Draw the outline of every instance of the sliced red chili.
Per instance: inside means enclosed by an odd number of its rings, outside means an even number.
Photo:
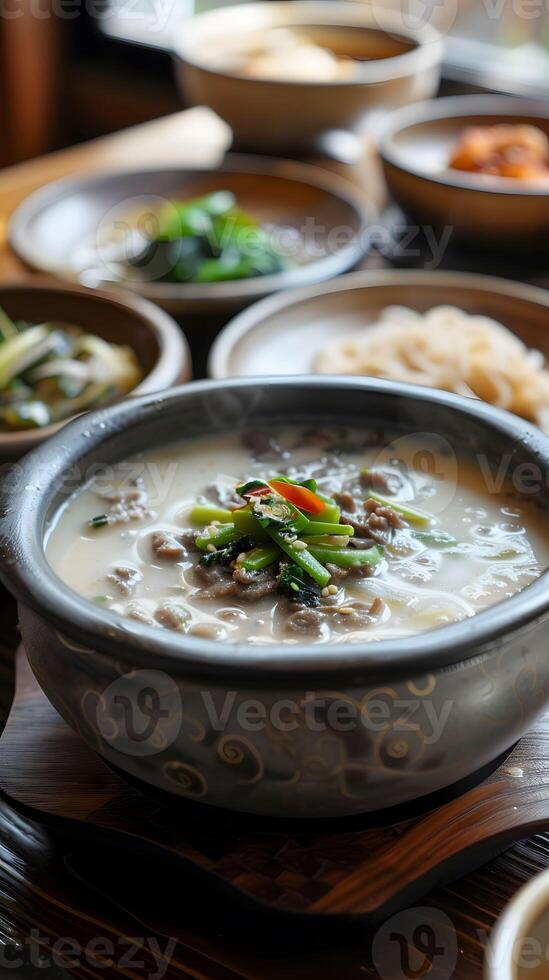
[[[317,514],[321,513],[325,508],[326,504],[319,496],[309,489],[298,485],[276,480],[272,480],[269,485],[276,492],[292,503],[301,510],[304,510],[310,513]]]

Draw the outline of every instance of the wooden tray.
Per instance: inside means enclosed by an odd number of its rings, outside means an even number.
[[[549,714],[545,716],[496,769],[469,788],[455,787],[441,798],[419,801],[414,811],[409,807],[346,822],[271,822],[142,792],[142,788],[127,783],[76,736],[50,705],[33,676],[23,651],[18,651],[16,692],[10,716],[0,742],[0,785],[10,802],[35,820],[61,824],[68,839],[101,844],[103,854],[137,854],[147,865],[147,888],[154,888],[154,876],[164,884],[172,874],[187,883],[197,880],[256,910],[309,918],[358,916],[376,922],[417,900],[436,885],[461,876],[517,840],[546,829],[549,824]]]

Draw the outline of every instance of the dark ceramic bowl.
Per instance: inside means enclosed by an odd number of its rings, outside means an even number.
[[[134,350],[143,372],[143,378],[132,394],[141,395],[165,389],[190,379],[192,372],[191,356],[184,334],[172,318],[153,304],[137,296],[121,291],[116,294],[84,288],[73,284],[36,279],[0,284],[0,307],[12,318],[26,320],[32,323],[54,320],[72,323],[110,342],[129,346]],[[67,422],[38,429],[0,433],[0,462],[18,459],[44,441]]]
[[[518,594],[465,621],[405,639],[343,645],[231,645],[157,630],[117,616],[79,597],[51,572],[42,546],[54,513],[91,468],[176,438],[266,425],[355,424],[412,434],[435,430],[456,448],[482,452],[496,468],[507,453],[511,467],[526,463],[538,466],[544,488],[549,461],[549,441],[524,422],[480,402],[430,390],[376,380],[325,378],[277,378],[195,383],[159,396],[149,396],[77,419],[5,477],[0,488],[0,574],[19,601],[23,640],[34,672],[53,705],[93,748],[127,775],[177,795],[236,810],[283,817],[340,816],[382,808],[426,795],[458,781],[494,761],[527,730],[546,702],[549,679],[547,632],[549,593],[547,573]],[[312,698],[317,705],[312,717],[305,707]]]

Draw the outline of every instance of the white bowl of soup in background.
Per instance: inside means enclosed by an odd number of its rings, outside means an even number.
[[[505,909],[492,934],[486,950],[484,974],[485,980],[545,980],[549,975],[549,868],[536,876],[521,888]]]
[[[443,43],[437,31],[425,24],[407,27],[398,12],[345,2],[305,2],[275,2],[242,4],[201,13],[184,24],[174,42],[176,78],[187,103],[209,106],[231,126],[238,146],[256,149],[280,150],[313,145],[328,131],[359,129],[370,115],[433,96],[438,86]],[[353,61],[355,70],[326,77],[317,56],[299,53],[293,68],[288,64],[288,78],[280,65],[255,75],[246,74],[242,62],[273,32],[302,34],[320,52],[328,50]],[[314,60],[305,65],[305,57]]]
[[[547,554],[542,510],[547,504],[548,441],[521,420],[472,399],[384,381],[327,378],[279,379],[197,383],[156,398],[144,398],[76,421],[44,449],[27,458],[15,481],[5,478],[1,493],[0,549],[2,578],[19,599],[23,638],[31,664],[52,703],[97,751],[128,775],[172,793],[222,807],[274,816],[341,816],[393,806],[449,786],[493,762],[525,732],[546,701],[549,674],[544,628],[549,608],[546,580]],[[229,448],[236,432],[274,428],[356,432],[364,441],[360,455],[387,446],[400,457],[399,439],[419,441],[423,449],[416,463],[424,484],[417,506],[432,513],[432,527],[450,531],[471,547],[454,552],[457,578],[446,583],[446,602],[464,601],[463,555],[481,539],[498,545],[486,558],[486,572],[501,558],[507,570],[484,608],[483,594],[465,600],[479,605],[434,622],[429,590],[439,588],[452,562],[419,562],[431,579],[402,579],[408,593],[427,596],[425,624],[371,620],[339,622],[331,634],[282,636],[274,630],[258,637],[259,619],[269,620],[264,600],[250,609],[251,629],[215,634],[130,617],[119,603],[94,602],[89,585],[128,555],[95,552],[86,521],[95,514],[78,489],[98,469],[141,454],[158,485],[168,475],[172,482],[166,512],[121,525],[120,547],[135,541],[131,561],[145,557],[162,594],[185,601],[187,566],[178,580],[168,580],[146,537],[158,521],[185,530],[189,500],[224,467],[234,479],[261,475],[261,459],[252,464]],[[496,516],[493,482],[503,464],[512,480],[534,467],[540,478],[529,499],[502,502],[507,514]],[[484,489],[460,491],[460,458],[469,453],[482,454]],[[143,722],[143,689],[155,698],[154,724],[136,739],[128,728],[124,704]],[[158,456],[161,445],[177,440],[216,437],[226,435],[206,453],[196,444]],[[66,515],[70,519],[52,568],[43,547],[49,534],[51,547]],[[329,473],[348,465],[345,443],[328,456]],[[188,626],[201,625],[195,595],[190,594]],[[415,720],[402,726],[402,709],[413,701]],[[98,570],[84,589],[80,575],[98,561]],[[74,575],[64,563],[63,550],[72,548]],[[444,522],[457,506],[459,520],[448,530]],[[512,549],[499,547],[501,534],[513,536]],[[202,615],[204,623],[216,621],[215,605]],[[239,615],[239,598],[231,591],[229,603]],[[470,567],[478,578],[478,548]],[[310,722],[311,698],[320,716]],[[447,442],[434,452],[432,438]],[[380,579],[365,577],[368,589]],[[139,506],[139,491],[128,507]],[[425,492],[438,479],[440,488]]]

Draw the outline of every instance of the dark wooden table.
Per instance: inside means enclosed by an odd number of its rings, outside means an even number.
[[[161,895],[149,894],[147,867],[115,855],[79,849],[68,838],[14,810],[6,799],[0,797],[0,977],[62,977],[199,978],[203,980],[276,980],[285,976],[294,980],[397,980],[428,975],[433,980],[478,980],[482,975],[483,961],[491,929],[505,905],[523,883],[549,864],[549,835],[538,836],[517,845],[476,872],[424,899],[420,910],[406,911],[374,931],[358,926],[318,930],[270,925],[268,920],[255,921],[239,907],[231,908],[168,874]],[[226,144],[226,133],[199,109],[192,122],[196,140],[188,144],[185,113],[0,173],[0,276],[4,279],[28,275],[7,248],[6,227],[9,213],[28,192],[46,181],[71,172],[124,165],[129,159],[152,165],[161,162],[216,161]],[[0,594],[0,728],[4,723],[12,697],[14,653],[18,642],[16,609],[6,593]],[[415,928],[429,921],[430,931]]]

